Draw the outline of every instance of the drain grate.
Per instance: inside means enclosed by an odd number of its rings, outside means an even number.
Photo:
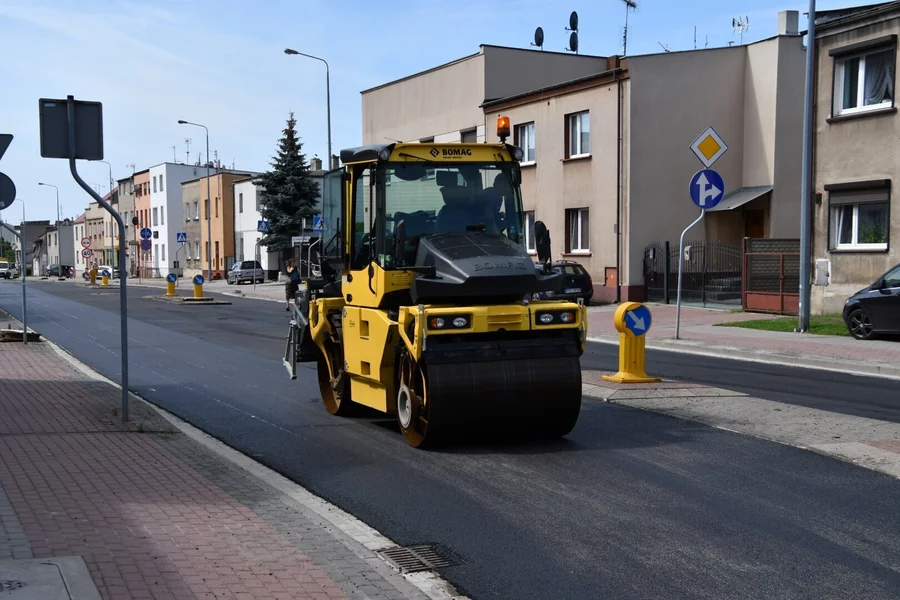
[[[399,546],[379,551],[380,554],[403,573],[412,573],[462,565],[464,561],[446,549],[436,544],[423,544],[403,547]]]
[[[0,592],[4,592],[16,590],[24,587],[25,585],[22,581],[6,580],[0,580]]]

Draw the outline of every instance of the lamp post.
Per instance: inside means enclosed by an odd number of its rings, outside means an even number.
[[[99,160],[95,162],[100,162],[105,164],[108,166],[109,170],[109,192],[111,192],[114,184],[114,180],[113,180],[111,164],[109,162],[101,160]]]
[[[209,136],[207,126],[182,120],[178,120],[178,124],[184,125],[185,124],[204,128],[206,135],[207,176],[207,212],[208,234],[207,259],[208,267],[208,278],[210,282],[213,278],[211,256],[212,247],[211,226],[211,206],[212,200],[211,195],[210,176]]]
[[[327,109],[327,118],[328,136],[327,140],[328,148],[328,158],[326,170],[332,170],[332,152],[330,106],[330,69],[328,63],[322,58],[307,54],[289,48],[284,50],[284,53],[288,55],[298,55],[313,59],[318,60],[324,63],[326,67],[326,87]]]
[[[60,220],[60,207],[59,200],[58,187],[52,184],[44,183],[39,182],[38,186],[43,186],[54,187],[56,191],[57,214],[57,224]],[[23,209],[24,212],[24,206]]]

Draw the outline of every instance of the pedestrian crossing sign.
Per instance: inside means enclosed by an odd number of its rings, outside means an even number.
[[[324,231],[324,217],[320,216],[315,216],[313,220],[313,231]]]
[[[177,232],[176,235],[176,241],[179,243],[186,243],[187,241],[187,237],[186,232]]]

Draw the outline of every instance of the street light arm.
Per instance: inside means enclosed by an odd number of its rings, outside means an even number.
[[[315,56],[307,54],[291,49],[285,49],[285,54],[292,55],[299,55],[303,56],[323,62],[326,66],[326,69],[330,69],[328,63],[325,59]]]

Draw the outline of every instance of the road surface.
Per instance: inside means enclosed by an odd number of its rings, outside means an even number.
[[[292,383],[280,363],[288,315],[279,303],[234,298],[230,306],[173,306],[141,298],[160,291],[130,289],[130,382],[137,393],[294,480],[402,544],[440,543],[466,561],[441,573],[472,598],[843,598],[896,598],[900,593],[900,486],[889,477],[808,452],[622,406],[586,401],[577,427],[566,440],[550,443],[518,442],[460,447],[435,453],[408,448],[391,420],[372,418],[342,419],[329,416],[320,403],[314,371],[303,368]],[[900,418],[895,382],[865,378],[826,377],[820,372],[652,352],[648,362],[655,374],[681,377],[783,401],[832,404],[838,409]],[[111,379],[119,379],[118,290],[90,290],[68,283],[42,282],[29,285],[29,325]],[[614,346],[592,345],[585,366],[614,370]],[[20,293],[18,283],[0,283],[0,307],[18,316]]]

